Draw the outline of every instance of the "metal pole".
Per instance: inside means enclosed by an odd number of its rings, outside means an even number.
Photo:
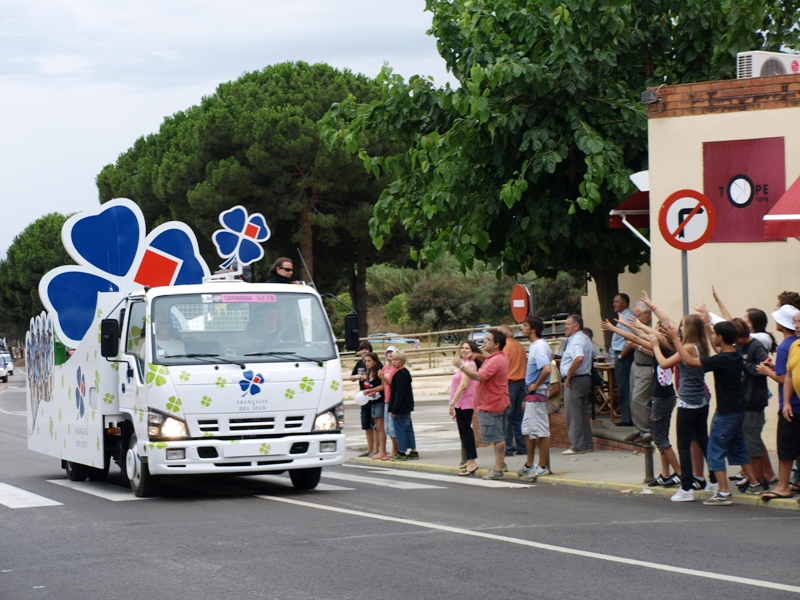
[[[681,251],[682,257],[682,276],[683,298],[683,315],[686,316],[689,314],[689,301],[688,268],[688,253],[685,249]]]

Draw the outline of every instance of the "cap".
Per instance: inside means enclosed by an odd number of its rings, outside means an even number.
[[[794,330],[794,318],[799,311],[794,306],[788,305],[783,305],[771,314],[774,321],[783,327],[790,330]]]
[[[385,350],[384,354],[384,358],[386,359],[386,355],[390,352],[394,352],[398,351],[398,348],[394,346],[390,346]]]

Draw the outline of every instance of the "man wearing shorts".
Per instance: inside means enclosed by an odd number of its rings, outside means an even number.
[[[518,474],[527,480],[534,481],[540,476],[550,474],[548,467],[550,435],[548,410],[552,352],[548,344],[541,338],[543,323],[539,317],[529,316],[522,323],[521,330],[531,343],[529,348],[525,380],[526,394],[522,425],[522,432],[526,439],[527,461]],[[534,456],[537,439],[539,446],[539,463],[534,465]]]
[[[490,355],[483,361],[479,372],[465,365],[460,357],[455,358],[453,364],[466,376],[479,382],[475,394],[475,410],[479,413],[480,432],[483,443],[494,444],[495,465],[482,479],[502,479],[508,421],[508,410],[510,403],[508,391],[508,360],[503,351],[505,344],[505,336],[497,329],[489,329],[482,349]]]

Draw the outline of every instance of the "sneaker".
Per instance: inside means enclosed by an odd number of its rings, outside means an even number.
[[[761,483],[758,484],[748,485],[743,493],[750,495],[761,495],[764,491]]]
[[[570,448],[565,451],[562,452],[563,455],[573,455],[582,454],[585,452],[582,450],[578,450]]]
[[[714,483],[708,482],[705,487],[705,491],[713,492],[715,493],[719,491],[719,487],[718,483]]]
[[[358,457],[367,457],[371,454],[370,453],[366,451],[359,453]]]
[[[769,482],[765,479],[759,484],[764,491],[769,491],[770,487],[770,486]]]
[[[401,462],[406,461],[410,458],[405,454],[399,453],[390,459],[390,462]]]
[[[518,476],[523,477],[533,468],[525,464],[522,468],[517,471]]]
[[[482,476],[482,480],[498,480],[503,479],[504,476],[502,471],[498,471],[493,468],[489,470],[489,472]]]
[[[671,477],[663,477],[663,475],[660,475],[649,483],[649,487],[655,487],[662,486],[666,487],[669,482],[671,481]],[[671,487],[675,484],[670,484]]]
[[[706,489],[707,483],[707,481],[703,478],[697,478],[695,477],[693,481],[692,486],[694,490],[702,490]]]
[[[538,465],[534,465],[534,466],[526,476],[525,479],[535,481],[538,477],[552,474],[547,467],[542,467]]]
[[[411,451],[407,454],[407,458],[410,460],[417,460],[419,459],[419,455],[417,451]]]
[[[748,479],[744,479],[737,484],[737,487],[740,493],[746,493],[749,488],[754,487],[760,490],[760,484],[754,484],[751,486]]]
[[[590,453],[594,452],[594,449],[592,448],[590,448],[585,450],[586,453]]]
[[[683,490],[681,487],[676,493],[671,496],[671,501],[676,502],[691,502],[695,501],[695,493],[693,489],[687,490]]]
[[[507,464],[504,462],[502,465],[502,472],[504,473],[509,471]]]
[[[716,505],[720,506],[731,505],[733,504],[732,494],[723,494],[717,491],[708,499],[703,502],[704,505],[708,505],[712,506]]]
[[[681,485],[681,479],[677,474],[673,474],[667,479],[663,485],[665,488],[669,488]]]

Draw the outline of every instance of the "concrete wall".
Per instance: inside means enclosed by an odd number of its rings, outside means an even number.
[[[738,97],[731,93],[727,99],[741,100],[741,108],[729,104],[726,110],[710,110],[708,102],[680,100],[679,96],[695,98],[694,94],[714,84],[676,86],[661,91],[673,98],[671,113],[652,114],[659,106],[651,107],[649,126],[650,199],[652,287],[652,301],[676,320],[682,313],[681,252],[668,245],[659,233],[658,214],[661,204],[671,193],[686,188],[703,192],[703,142],[784,137],[786,189],[800,176],[800,108],[784,102],[758,102],[764,88],[755,88],[754,79],[744,83],[740,81],[716,82],[738,91]],[[800,290],[800,243],[796,238],[785,241],[740,243],[708,243],[688,254],[688,269],[690,310],[700,302],[717,311],[711,292],[712,285],[733,315],[741,316],[747,308],[756,307],[770,313],[775,307],[777,294],[784,290]],[[770,449],[774,450],[777,400],[773,398],[768,409],[764,439]],[[692,105],[691,111],[677,109],[680,103]],[[709,376],[708,381],[713,391],[713,380]],[[778,389],[771,385],[774,395]]]

